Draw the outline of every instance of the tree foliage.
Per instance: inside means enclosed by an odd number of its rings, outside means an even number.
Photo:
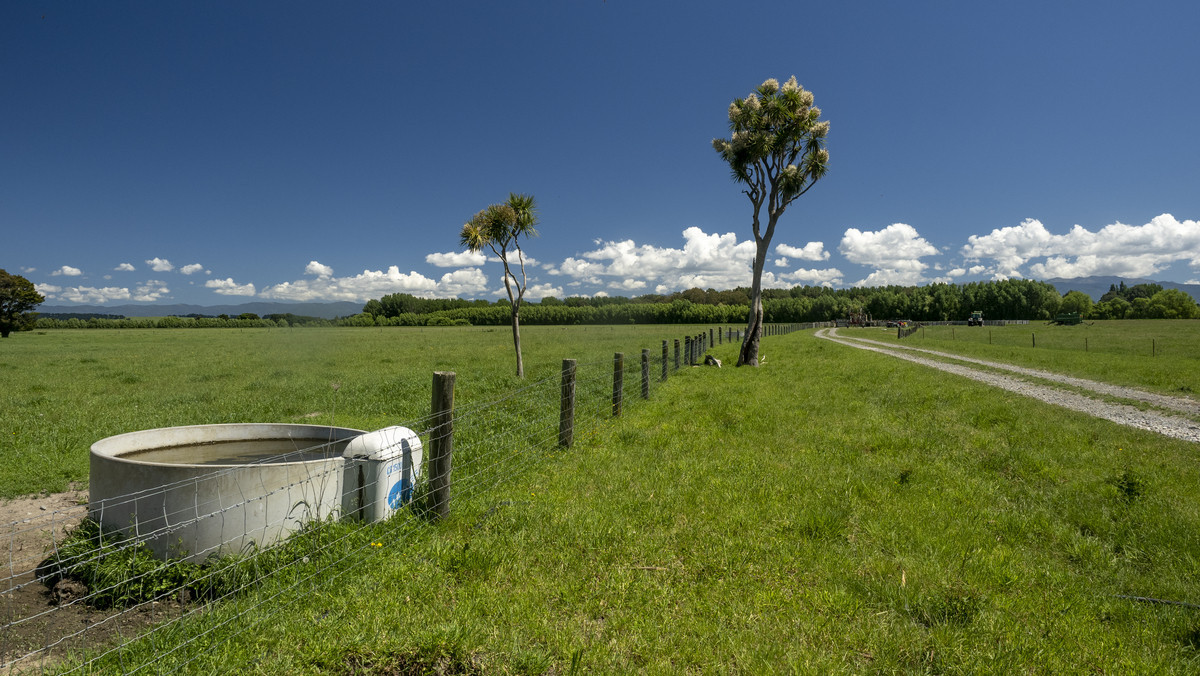
[[[1159,292],[1164,291],[1161,285],[1153,283],[1144,283],[1128,286],[1122,281],[1117,285],[1110,285],[1110,289],[1100,297],[1100,302],[1107,302],[1119,298],[1131,303],[1138,298],[1150,298]]]
[[[1063,296],[1062,302],[1060,306],[1060,311],[1064,313],[1077,313],[1082,317],[1087,317],[1091,314],[1094,303],[1089,295],[1083,292],[1075,290],[1072,290]]]
[[[790,289],[762,289],[764,322],[823,322],[847,318],[851,312],[865,312],[879,320],[903,318],[918,321],[962,321],[974,310],[981,310],[988,319],[1048,320],[1065,309],[1066,302],[1049,283],[1031,280],[1012,279],[964,284],[937,283],[925,286],[858,287],[843,289],[799,285]],[[722,291],[694,288],[670,294],[649,294],[632,298],[618,297],[570,297],[523,304],[521,319],[523,324],[556,325],[583,324],[733,324],[746,322],[749,316],[749,288]],[[430,318],[439,316],[466,320],[475,325],[503,325],[510,320],[510,307],[502,300],[500,305],[454,300],[429,301],[431,309],[447,303],[454,307],[421,313],[412,312],[381,314],[371,311],[384,305],[371,300],[363,310],[376,315],[376,325],[425,325]]]
[[[814,95],[799,85],[794,76],[781,86],[776,79],[768,79],[744,99],[735,99],[728,108],[730,139],[713,139],[713,147],[730,168],[733,179],[746,187],[744,191],[752,205],[752,229],[756,244],[751,287],[749,321],[737,365],[756,365],[764,318],[761,289],[762,275],[771,241],[779,218],[789,205],[809,190],[827,171],[829,155],[824,145],[830,122],[820,120],[821,110],[813,105]],[[761,221],[763,207],[767,210],[765,228]]]
[[[532,195],[510,193],[507,202],[490,205],[476,214],[460,231],[460,244],[474,253],[487,248],[499,257],[504,269],[504,286],[509,299],[514,346],[516,357],[516,373],[519,378],[524,376],[519,327],[519,315],[527,283],[523,251],[520,243],[521,239],[538,235],[535,227],[537,223],[536,204]],[[510,249],[515,251],[520,277],[509,262]]]
[[[22,276],[11,274],[0,268],[0,337],[7,338],[11,332],[32,329],[37,315],[32,311],[46,299],[37,292],[32,282]]]

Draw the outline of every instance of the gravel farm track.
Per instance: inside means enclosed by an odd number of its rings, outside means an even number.
[[[932,350],[897,345],[865,338],[841,335],[835,327],[818,330],[817,336],[840,344],[884,354],[979,381],[1018,394],[1124,425],[1151,431],[1170,437],[1200,443],[1200,402],[1190,398],[1166,395],[997,362],[982,360]]]

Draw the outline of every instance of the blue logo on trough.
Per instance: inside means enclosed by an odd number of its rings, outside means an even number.
[[[402,480],[392,485],[389,491],[388,498],[388,504],[390,508],[394,510],[398,509],[404,504],[410,501],[411,497],[412,489],[407,480]]]

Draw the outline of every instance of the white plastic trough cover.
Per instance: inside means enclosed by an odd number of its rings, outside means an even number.
[[[385,518],[411,500],[413,489],[422,465],[423,447],[417,434],[409,428],[398,426],[391,426],[363,434],[352,439],[343,452],[343,458],[365,461],[375,469],[367,479],[367,485],[373,485],[373,509],[367,507],[374,515],[374,520]],[[381,509],[380,502],[386,502],[386,509]]]

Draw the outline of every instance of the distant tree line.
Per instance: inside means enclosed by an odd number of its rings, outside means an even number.
[[[1061,296],[1050,283],[1012,279],[1003,281],[839,289],[803,285],[789,289],[763,289],[764,316],[767,323],[821,322],[847,318],[852,313],[865,313],[878,320],[948,321],[963,320],[976,309],[987,319],[1049,320],[1061,313],[1078,312],[1085,319],[1177,319],[1200,318],[1200,307],[1188,293],[1154,284],[1116,285],[1096,303],[1084,292],[1071,291]],[[322,326],[438,326],[471,325],[505,326],[511,323],[511,309],[507,300],[421,299],[405,292],[367,301],[362,313],[333,320],[292,314],[197,316],[117,319],[104,317],[58,319],[43,315],[36,319],[35,328],[275,328]],[[748,321],[749,289],[741,287],[730,290],[692,289],[669,294],[649,294],[636,297],[547,297],[536,303],[524,302],[520,321],[527,325],[697,324],[739,324]]]
[[[1079,312],[1087,319],[1199,318],[1200,309],[1188,294],[1149,283],[1128,288],[1127,297],[1093,303],[1088,295],[1075,290],[1061,296],[1052,284],[1033,280],[1013,279],[986,282],[838,289],[809,286],[762,290],[766,323],[835,321],[855,313],[865,313],[876,319],[907,319],[915,321],[952,321],[965,319],[973,310],[981,311],[987,319],[1050,320],[1061,312]],[[723,291],[695,288],[670,294],[651,294],[635,297],[545,298],[539,303],[526,303],[522,311],[522,324],[610,324],[739,323],[748,321],[750,288],[741,287]],[[508,301],[422,300],[407,294],[393,294],[367,303],[362,314],[339,321],[360,325],[405,326],[450,324],[501,325],[509,321]]]
[[[65,320],[76,319],[87,320],[95,318],[98,319],[125,319],[126,315],[112,314],[88,313],[38,313],[38,317],[45,319]]]
[[[1064,303],[1069,296],[1078,307],[1072,306],[1071,311],[1078,311],[1085,319],[1187,319],[1200,318],[1200,308],[1190,294],[1177,289],[1165,289],[1159,284],[1149,283],[1127,286],[1122,282],[1118,285],[1110,285],[1110,290],[1104,294],[1098,302],[1092,304],[1090,298],[1080,292],[1069,292],[1064,298]]]
[[[232,317],[224,314],[215,316],[197,315],[154,317],[128,317],[116,318],[100,316],[59,318],[46,315],[38,316],[33,326],[38,329],[123,329],[174,328],[284,328],[302,326],[338,326],[342,320],[331,320],[315,317],[295,315],[291,313],[269,314],[261,317],[253,313],[244,313]]]

